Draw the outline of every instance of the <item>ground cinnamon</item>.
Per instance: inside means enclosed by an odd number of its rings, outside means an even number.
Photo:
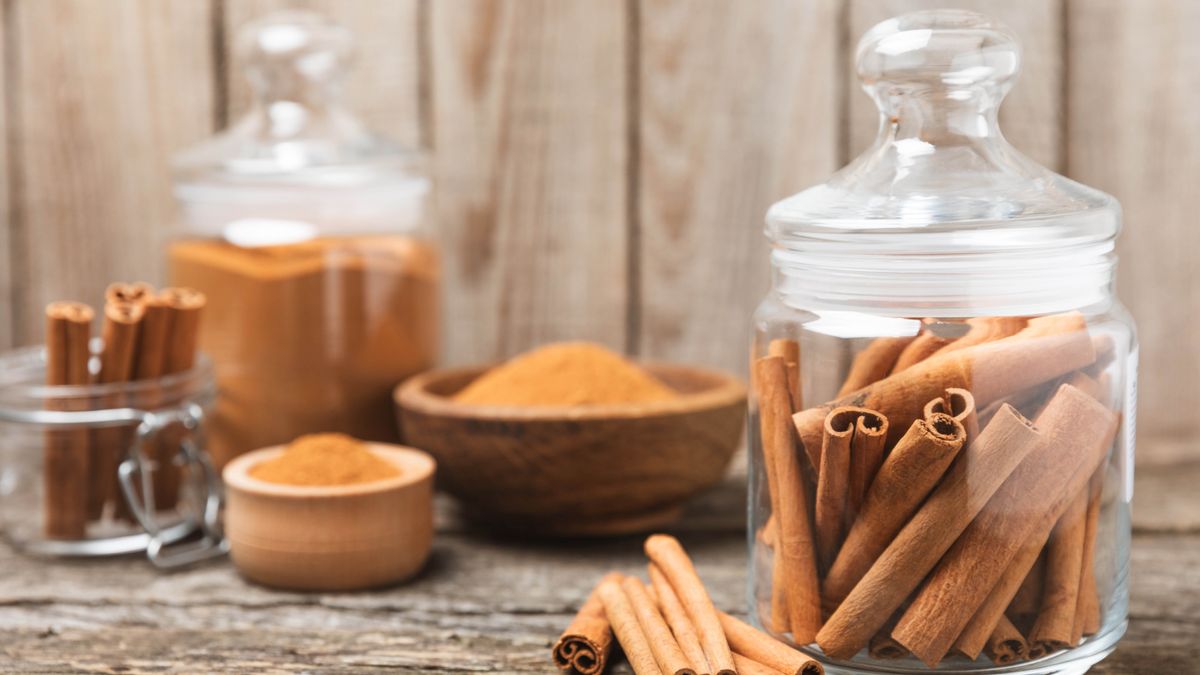
[[[587,342],[566,342],[547,345],[514,358],[479,377],[453,397],[457,402],[479,405],[499,405],[548,407],[632,403],[668,400],[679,396],[676,392],[649,373],[620,355],[600,345]]]
[[[343,434],[327,433],[303,436],[290,443],[280,455],[257,464],[249,470],[249,475],[260,480],[275,483],[306,486],[334,486],[372,482],[397,476],[401,473],[396,466],[370,451],[367,444]]]
[[[335,431],[370,440],[397,440],[391,391],[398,382],[433,365],[437,357],[439,265],[434,247],[404,235],[318,238],[295,244],[249,248],[215,240],[192,240],[175,243],[169,250],[172,283],[197,289],[208,295],[207,317],[199,332],[199,347],[212,357],[221,394],[208,424],[210,453],[218,466],[249,450],[281,443],[310,432]]]

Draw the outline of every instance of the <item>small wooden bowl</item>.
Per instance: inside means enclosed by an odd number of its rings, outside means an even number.
[[[433,534],[433,481],[435,462],[427,453],[401,446],[369,443],[370,450],[399,468],[400,476],[367,483],[339,486],[294,486],[263,481],[249,475],[250,468],[283,452],[283,445],[253,451],[230,462],[222,472],[226,488],[225,530],[234,564],[245,578],[271,587],[311,591],[348,591],[381,586],[405,580],[418,572],[429,555]]]
[[[431,371],[408,380],[396,389],[395,397],[405,442],[431,453],[440,465],[439,485],[459,499],[467,516],[500,528],[529,534],[555,536],[593,536],[622,534],[656,529],[679,518],[686,498],[719,481],[740,442],[745,414],[746,389],[737,379],[723,373],[678,365],[647,365],[647,369],[682,395],[672,400],[632,404],[546,408],[467,405],[450,398],[487,369],[483,367]]]

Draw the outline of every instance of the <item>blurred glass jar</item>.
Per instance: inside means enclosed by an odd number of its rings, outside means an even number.
[[[880,134],[873,146],[827,181],[771,206],[766,231],[772,242],[773,287],[754,317],[750,533],[750,613],[767,629],[850,673],[917,672],[1081,673],[1110,652],[1125,631],[1135,417],[1137,344],[1132,319],[1112,294],[1121,211],[1115,199],[1044,169],[1009,146],[997,127],[997,108],[1019,70],[1020,49],[1008,29],[972,12],[917,12],[884,22],[865,34],[857,53],[858,76],[881,110]]]
[[[211,452],[219,466],[245,451],[286,441],[308,432],[341,431],[369,440],[394,441],[397,435],[390,393],[398,382],[435,364],[439,339],[439,255],[428,234],[430,184],[421,154],[371,134],[341,105],[341,81],[352,50],[350,31],[309,12],[282,12],[245,26],[236,43],[255,95],[254,108],[228,130],[177,157],[175,193],[181,205],[183,237],[169,247],[171,283],[203,290],[210,300],[199,345],[214,361],[221,395],[211,425]]]
[[[221,496],[219,483],[204,451],[204,422],[217,393],[210,361],[202,356],[191,369],[176,374],[134,382],[55,386],[45,385],[45,353],[41,347],[27,347],[0,355],[0,526],[6,539],[20,551],[36,555],[89,557],[145,552],[156,565],[169,568],[225,552],[218,521]]]

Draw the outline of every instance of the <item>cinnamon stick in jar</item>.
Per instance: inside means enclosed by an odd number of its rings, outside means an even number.
[[[90,459],[89,434],[85,428],[47,429],[44,436],[43,461],[43,533],[49,539],[83,539],[86,535],[90,481]],[[72,302],[54,302],[46,307],[46,385],[86,385],[89,381],[88,363],[90,334],[94,311],[85,304]],[[83,408],[86,403],[55,398],[50,405],[52,409],[69,411]]]
[[[807,479],[802,472],[795,442],[795,432],[791,423],[790,401],[787,390],[786,365],[782,357],[765,357],[756,362],[755,375],[760,394],[759,402],[762,427],[762,447],[770,488],[776,496],[772,501],[779,530],[775,550],[775,565],[779,572],[775,582],[784,594],[783,606],[787,609],[787,624],[797,644],[806,644],[812,641],[821,625],[821,613],[815,549],[810,517]],[[718,666],[710,661],[710,666]]]
[[[841,397],[885,378],[892,370],[899,356],[909,344],[915,340],[916,336],[904,337],[880,337],[873,340],[860,352],[855,356],[848,375],[836,396]]]
[[[941,354],[1009,337],[1018,333],[1025,328],[1028,320],[1024,317],[999,317],[974,317],[966,321],[969,327],[968,331],[960,337],[941,348],[935,355]]]
[[[899,355],[891,371],[892,374],[900,372],[928,358],[954,342],[954,339],[941,336],[931,331],[929,327],[935,322],[929,318],[923,321],[924,326],[917,336]]]
[[[845,531],[849,530],[860,512],[868,490],[875,478],[884,459],[889,426],[888,420],[874,411],[868,411],[857,418],[851,450],[848,490],[845,513]]]
[[[966,434],[966,442],[968,443],[978,434],[980,426],[973,395],[967,390],[959,388],[948,388],[943,395],[928,402],[924,408],[924,417],[928,421],[934,413],[943,413],[951,416],[962,425]]]
[[[833,410],[825,417],[816,490],[814,524],[818,556],[818,569],[823,571],[828,569],[841,542],[849,480],[851,445],[855,425],[862,409],[850,407],[840,407]]]
[[[916,511],[958,455],[965,442],[966,434],[961,424],[947,414],[933,413],[928,420],[916,420],[887,457],[872,484],[862,509],[824,581],[822,595],[826,610],[832,612],[859,582]]]
[[[1028,654],[1028,647],[1027,642],[1013,623],[1002,615],[1000,622],[989,637],[985,649],[990,659],[998,665],[1007,665],[1024,659]]]
[[[998,582],[1024,543],[1038,538],[1043,528],[1053,527],[1089,479],[1109,448],[1116,431],[1116,416],[1089,395],[1069,385],[1062,386],[1036,422],[1042,433],[1037,445],[1008,478],[933,571],[893,631],[893,636],[931,668],[940,662]],[[1074,605],[1072,601],[1069,614],[1073,617]],[[1068,638],[1071,621],[1066,621]]]
[[[963,453],[963,461],[956,462],[939,485],[833,613],[818,634],[816,641],[828,656],[840,659],[850,658],[862,649],[934,567],[988,500],[1022,460],[1042,440],[1031,423],[1006,406]]]
[[[1040,605],[1041,589],[1040,555],[1049,536],[1048,528],[1038,536],[1023,544],[981,606],[975,612],[956,640],[954,649],[973,661],[983,652],[990,637],[1005,617],[1006,609],[1012,607],[1019,592],[1029,593],[1031,600]],[[1020,620],[1020,609],[1014,611],[1013,618]]]
[[[1090,480],[1083,549],[1083,563],[1071,642],[1072,646],[1079,644],[1083,637],[1095,634],[1100,628],[1100,605],[1095,567],[1096,543],[1104,479],[1107,463],[1105,461]]]
[[[143,284],[112,284],[106,293],[102,334],[104,348],[100,355],[100,367],[95,380],[100,384],[127,382],[132,379],[138,336],[145,308],[140,301],[113,298],[142,298]],[[89,520],[96,520],[102,517],[105,505],[113,503],[120,512],[122,504],[117,468],[130,441],[132,429],[127,427],[103,427],[93,430],[92,475],[89,496]],[[118,407],[127,403],[118,396],[103,403],[108,407]]]
[[[793,413],[802,408],[801,384],[799,374],[800,352],[799,342],[795,339],[785,338],[778,338],[770,341],[767,352],[767,356],[778,356],[783,358],[786,364],[788,379],[788,388],[792,399]]]
[[[191,288],[172,287],[162,289],[158,295],[165,309],[165,326],[163,340],[161,375],[173,375],[188,371],[194,367],[201,314],[207,302],[204,294]],[[179,434],[177,429],[168,429],[161,435],[154,449],[158,469],[154,477],[155,503],[157,509],[172,509],[177,504],[183,470],[174,461],[178,453]]]
[[[1086,486],[1071,500],[1070,505],[1054,527],[1046,551],[1046,565],[1042,603],[1029,637],[1031,658],[1037,658],[1072,645],[1077,603],[1083,564],[1088,497]]]
[[[607,574],[592,592],[571,622],[556,642],[552,650],[553,661],[560,670],[579,675],[600,675],[605,669],[613,638],[611,625],[605,613],[604,605],[599,595],[599,586],[607,581],[620,581],[621,575],[615,572]]]

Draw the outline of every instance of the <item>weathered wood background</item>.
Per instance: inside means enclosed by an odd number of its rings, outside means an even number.
[[[1025,72],[1004,111],[1007,134],[1019,147],[1053,167],[1120,197],[1128,225],[1121,241],[1120,293],[1139,321],[1142,339],[1142,449],[1157,460],[1196,454],[1195,411],[1200,404],[1200,275],[1194,262],[1200,234],[1191,213],[1200,176],[1200,41],[1200,3],[1176,0],[250,0],[7,0],[2,6],[3,72],[0,198],[7,208],[0,235],[0,347],[39,339],[41,305],[54,297],[95,298],[107,280],[160,277],[163,245],[172,227],[167,158],[233,120],[251,104],[231,44],[239,24],[275,8],[294,6],[325,10],[361,36],[360,64],[348,90],[355,104],[375,127],[430,151],[440,190],[438,228],[448,254],[446,358],[453,363],[498,357],[556,338],[587,337],[648,357],[681,358],[741,369],[749,313],[767,285],[761,218],[768,203],[825,177],[865,145],[876,127],[872,111],[850,72],[854,42],[873,22],[907,9],[951,5],[984,10],[1009,23],[1024,37]]]

